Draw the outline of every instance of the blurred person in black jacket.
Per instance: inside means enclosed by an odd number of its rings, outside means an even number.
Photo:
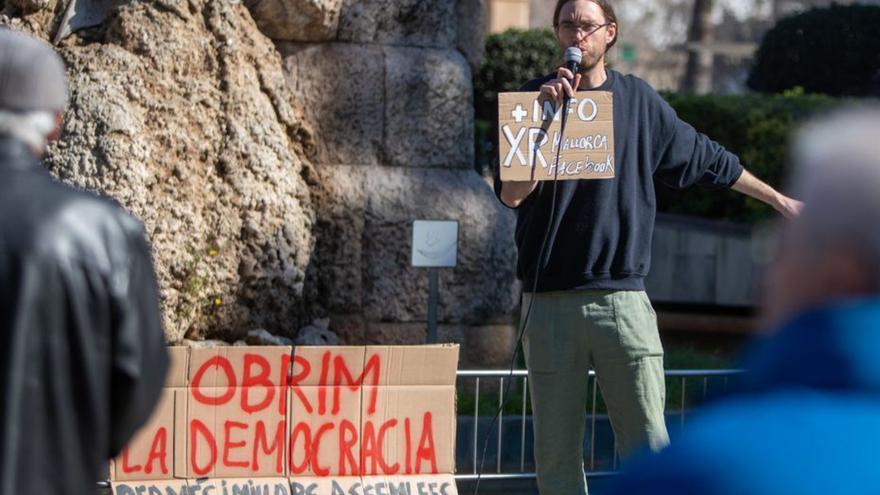
[[[0,495],[92,494],[109,458],[114,457],[147,419],[158,398],[169,362],[161,326],[155,277],[142,225],[114,202],[66,186],[53,179],[39,162],[48,142],[59,135],[67,96],[65,70],[61,59],[48,45],[23,34],[0,28],[0,354]]]

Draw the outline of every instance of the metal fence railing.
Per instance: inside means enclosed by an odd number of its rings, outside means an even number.
[[[481,480],[507,480],[528,479],[536,477],[531,454],[533,437],[531,423],[527,370],[515,370],[511,378],[510,370],[460,370],[456,373],[459,399],[456,479],[463,481],[476,480],[480,468],[479,464],[485,443],[489,436]],[[743,372],[735,369],[695,369],[691,370],[666,370],[667,392],[666,420],[671,434],[685,428],[688,410],[706,398],[709,393],[725,389],[731,376]],[[595,372],[589,371],[589,398],[586,430],[585,467],[588,477],[598,477],[614,475],[619,461],[611,427],[599,396]],[[504,393],[514,394],[493,425],[492,419],[505,400]],[[469,408],[470,400],[473,404],[471,411],[463,410],[462,404]],[[506,380],[516,381],[508,386]],[[515,452],[508,452],[512,446]]]

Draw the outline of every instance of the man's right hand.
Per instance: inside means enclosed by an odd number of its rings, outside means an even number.
[[[503,203],[512,208],[516,208],[531,194],[538,184],[538,181],[508,181],[502,183],[500,197]]]
[[[574,74],[565,67],[559,67],[557,74],[557,78],[550,81],[541,86],[540,91],[542,95],[550,99],[558,102],[562,100],[564,95],[568,95],[569,97],[573,97],[575,93],[575,88],[579,87],[581,79],[581,74]],[[573,80],[573,84],[569,82]]]
[[[540,93],[545,97],[558,102],[562,100],[564,95],[573,97],[575,93],[574,89],[579,86],[581,79],[581,74],[574,74],[565,67],[560,67],[557,72],[557,78],[550,81],[541,86]],[[511,208],[516,208],[534,191],[538,184],[538,181],[507,181],[502,183],[501,194],[501,201]],[[573,80],[573,84],[568,81]]]

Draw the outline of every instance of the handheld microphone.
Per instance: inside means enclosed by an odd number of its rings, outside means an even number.
[[[578,67],[582,59],[582,53],[580,49],[576,47],[570,47],[565,50],[564,59],[566,68],[575,76],[578,71]],[[573,90],[578,91],[574,86],[574,79],[569,81]],[[567,94],[565,98],[568,98]]]
[[[542,269],[542,264],[556,213],[558,179],[560,155],[562,146],[557,146],[554,164],[554,172],[550,205],[549,218],[537,259],[535,278],[531,290],[532,294],[537,293],[538,283]],[[535,298],[531,297],[527,306],[524,317],[520,321],[516,347],[511,358],[509,376],[503,391],[504,402],[500,405],[489,426],[489,432],[497,422],[502,411],[510,399],[509,389],[513,379],[513,372],[519,347],[522,343],[524,333],[528,324],[532,309],[532,305]],[[571,47],[565,50],[565,67],[575,75],[577,74],[578,66],[582,59],[582,52],[577,47]],[[487,435],[484,440],[482,454],[479,458],[479,467],[473,494],[478,495],[487,450],[490,437]],[[571,98],[566,93],[564,97],[559,135],[561,141],[564,137]],[[477,463],[476,456],[473,462]],[[573,87],[573,79],[570,83]]]

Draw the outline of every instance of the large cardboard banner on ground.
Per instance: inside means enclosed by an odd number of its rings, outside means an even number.
[[[247,495],[456,495],[454,476],[455,426],[455,374],[458,358],[458,345],[428,346],[306,347],[225,347],[202,349],[171,347],[172,364],[161,399],[148,422],[111,465],[111,486],[116,495],[180,495],[184,494]]]
[[[558,180],[587,179],[606,179],[615,177],[613,109],[613,93],[601,91],[581,91],[569,103],[565,134],[560,134],[563,104],[544,98],[537,92],[518,92],[500,93],[498,110],[500,175],[502,181],[534,181],[552,180],[558,176]],[[560,154],[557,173],[555,160],[558,149]]]

